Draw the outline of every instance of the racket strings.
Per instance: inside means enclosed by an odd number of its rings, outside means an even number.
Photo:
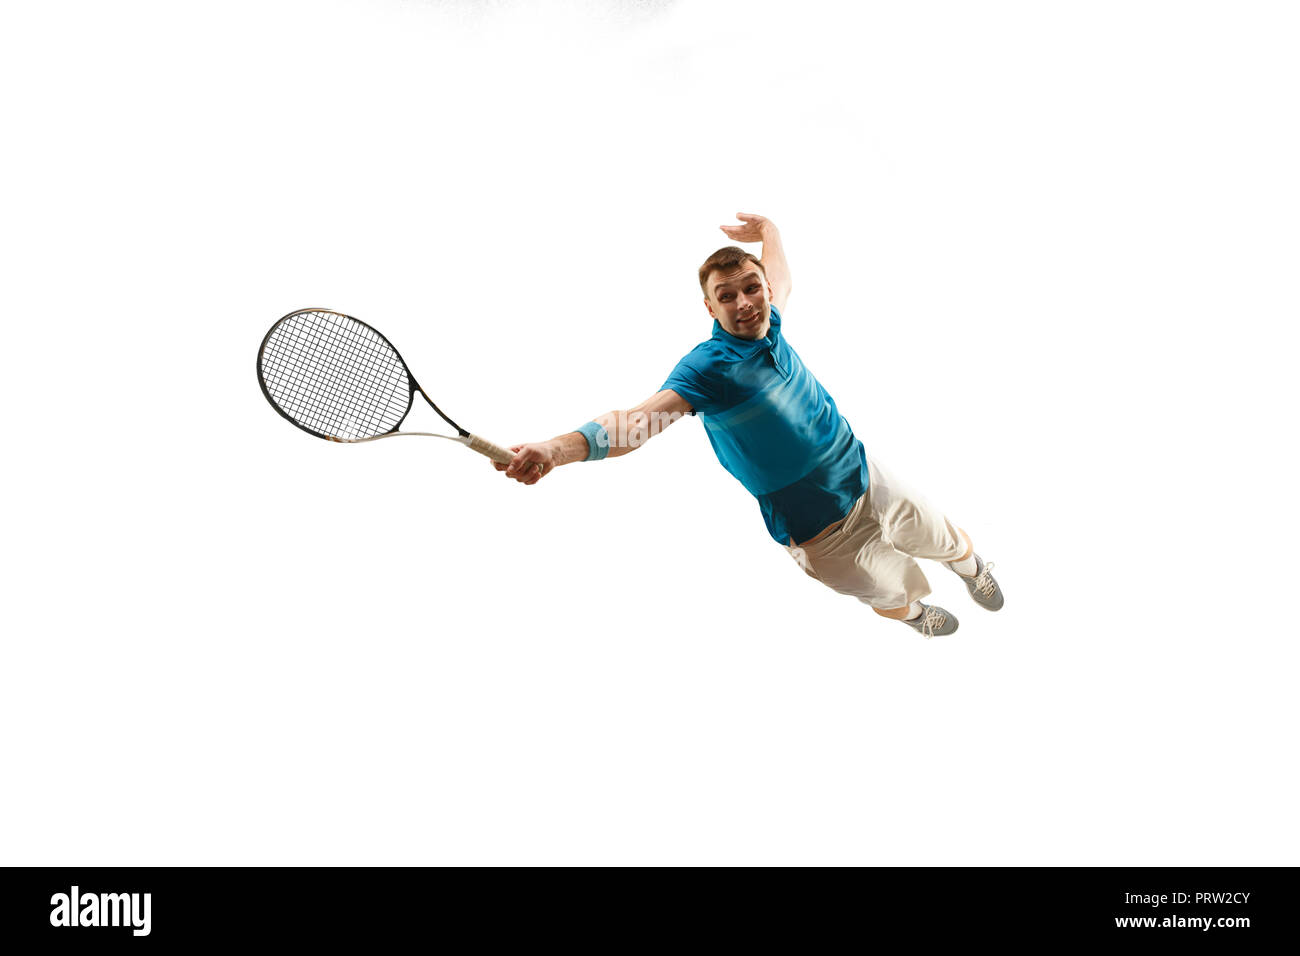
[[[373,329],[342,314],[315,311],[294,314],[281,322],[268,336],[260,360],[264,384],[277,407],[302,427],[330,437],[351,440],[382,435],[395,429],[409,409],[411,395],[408,371],[393,348]]]

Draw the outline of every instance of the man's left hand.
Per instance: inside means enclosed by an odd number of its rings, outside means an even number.
[[[740,242],[764,242],[764,230],[775,229],[774,223],[764,217],[755,214],[737,213],[737,218],[743,221],[743,225],[724,225],[719,228],[731,239]]]

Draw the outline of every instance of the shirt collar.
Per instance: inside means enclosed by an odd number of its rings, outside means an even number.
[[[756,340],[742,339],[727,332],[715,317],[711,339],[721,345],[726,353],[735,358],[744,358],[765,352],[773,352],[779,335],[780,323],[780,313],[772,306],[769,329],[764,338]]]

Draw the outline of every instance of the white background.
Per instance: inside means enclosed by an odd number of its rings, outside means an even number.
[[[5,3],[2,18],[6,460],[3,671],[0,675],[1,857],[6,864],[1296,864],[1297,513],[1291,488],[1300,206],[1296,13],[1290,4],[1206,2],[975,3],[423,2],[29,3]],[[961,615],[958,634],[930,642],[807,579],[767,534],[755,503],[716,463],[698,421],[681,423],[633,457],[570,467],[526,489],[453,444],[418,438],[345,448],[312,439],[273,414],[256,385],[255,347],[276,317],[307,305],[344,310],[380,327],[451,416],[500,443],[545,439],[648,396],[710,327],[693,273],[737,210],[761,212],[780,224],[796,281],[784,330],[868,447],[971,532],[1008,594],[1000,615],[980,611],[949,572],[933,567],[934,599]]]

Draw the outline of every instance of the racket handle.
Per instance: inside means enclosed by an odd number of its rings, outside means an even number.
[[[514,453],[491,442],[471,434],[462,440],[470,449],[488,457],[501,464],[507,464],[513,460]]]

